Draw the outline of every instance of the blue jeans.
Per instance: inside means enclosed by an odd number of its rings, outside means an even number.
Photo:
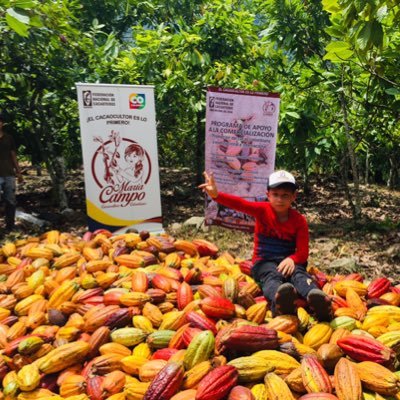
[[[0,177],[0,200],[4,200],[5,204],[5,217],[6,229],[11,229],[14,227],[16,204],[16,182],[14,176],[9,176],[5,177]]]
[[[318,287],[315,282],[306,270],[306,264],[296,264],[294,272],[290,277],[286,278],[276,269],[281,260],[273,261],[272,259],[267,261],[258,261],[253,267],[251,271],[252,276],[262,289],[264,295],[269,301],[271,304],[273,312],[275,308],[275,296],[280,285],[286,282],[292,283],[300,296],[306,299],[308,294],[312,289],[317,289]]]

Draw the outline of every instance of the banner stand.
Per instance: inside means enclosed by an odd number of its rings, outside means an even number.
[[[268,177],[274,171],[278,120],[280,99],[279,94],[227,88],[209,87],[207,93],[206,124],[206,171],[214,174],[219,191],[236,195],[250,201],[265,201]],[[218,225],[250,232],[254,230],[254,219],[247,215],[220,205],[206,195],[205,225]]]
[[[96,84],[76,83],[78,99],[85,181],[86,200],[89,230],[93,231],[101,228],[120,233],[129,229],[146,230],[152,233],[163,233],[161,205],[154,95],[154,86]]]

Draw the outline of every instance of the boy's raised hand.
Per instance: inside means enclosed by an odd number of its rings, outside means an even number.
[[[210,175],[205,171],[203,174],[205,178],[205,183],[198,186],[201,189],[208,194],[211,198],[215,198],[218,196],[218,192],[213,173],[210,173]]]

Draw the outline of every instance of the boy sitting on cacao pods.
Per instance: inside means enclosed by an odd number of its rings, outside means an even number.
[[[218,203],[249,215],[255,217],[255,225],[252,276],[258,282],[271,306],[274,315],[296,313],[296,300],[298,294],[308,301],[318,320],[327,321],[332,318],[331,299],[316,284],[306,270],[309,248],[309,235],[307,222],[303,215],[290,207],[296,198],[297,188],[294,176],[286,171],[276,171],[269,176],[267,192],[269,202],[252,202],[230,194],[219,192],[213,174],[204,173],[206,182],[198,186]]]

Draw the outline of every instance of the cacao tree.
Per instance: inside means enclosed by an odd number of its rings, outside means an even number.
[[[4,95],[0,101],[0,107],[5,110],[6,117],[9,121],[7,128],[15,133],[34,163],[44,162],[52,180],[54,198],[60,209],[68,208],[68,198],[65,192],[65,170],[70,166],[81,162],[76,97],[75,82],[88,80],[111,79],[107,74],[110,70],[110,65],[118,53],[118,43],[113,34],[105,34],[98,22],[94,20],[90,29],[82,34],[76,23],[76,16],[80,11],[80,6],[74,2],[68,3],[61,2],[57,3],[48,1],[36,4],[35,12],[41,23],[28,27],[26,33],[18,24],[2,25],[4,33],[1,38],[3,51],[0,61],[0,70],[3,77],[2,87]]]

